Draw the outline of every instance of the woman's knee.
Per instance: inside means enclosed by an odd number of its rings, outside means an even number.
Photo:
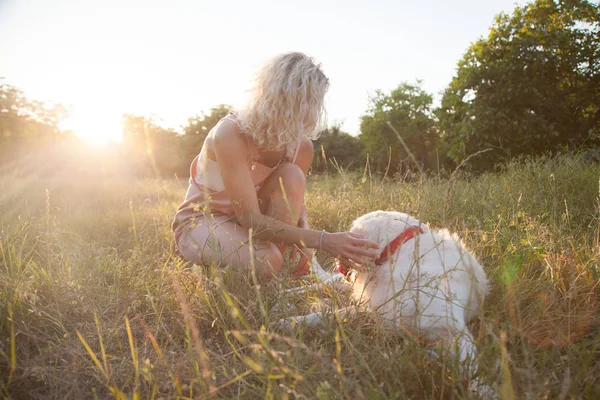
[[[305,190],[306,186],[306,177],[304,173],[301,168],[297,165],[292,163],[284,163],[278,167],[279,176],[281,177],[286,194],[292,193],[293,194],[303,194]]]

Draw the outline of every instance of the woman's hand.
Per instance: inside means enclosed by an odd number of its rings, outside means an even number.
[[[331,255],[347,265],[358,264],[364,265],[368,262],[374,260],[377,256],[376,250],[379,249],[379,244],[365,239],[359,234],[348,232],[340,232],[336,233],[324,233],[322,244],[322,249]]]
[[[294,245],[292,248],[290,255],[290,260],[295,261],[298,253],[301,255],[300,259],[295,267],[291,271],[291,276],[297,277],[305,275],[309,271],[312,258],[314,254],[314,249],[300,248]],[[298,222],[298,227],[305,229],[309,229],[309,228],[306,216],[306,210],[304,206],[303,207],[302,214]]]
[[[301,249],[296,246],[293,246],[291,251],[290,258],[294,262],[299,252],[300,254],[300,259],[295,267],[290,271],[291,275],[295,277],[299,277],[307,274],[310,268],[310,264],[312,261],[314,250],[312,249],[303,248]]]

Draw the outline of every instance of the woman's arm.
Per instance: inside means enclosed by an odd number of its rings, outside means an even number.
[[[290,255],[290,260],[296,260],[297,254],[299,251],[301,256],[295,267],[291,271],[292,276],[301,276],[307,273],[310,268],[314,254],[314,250],[310,248],[304,248],[300,249],[296,246],[293,246]],[[295,162],[301,168],[306,176],[312,164],[314,155],[314,147],[311,140],[302,143]],[[309,230],[307,210],[304,198],[303,201],[297,226]]]
[[[308,228],[308,218],[307,211],[305,203],[303,203],[299,219],[298,224],[299,227],[304,228]]]
[[[249,154],[248,144],[237,126],[230,124],[221,124],[214,138],[214,151],[224,185],[231,198],[236,215],[241,225],[247,229],[251,228],[256,236],[261,239],[289,245],[294,245],[311,248],[319,248],[321,243],[321,232],[290,225],[262,214],[260,210],[256,193],[247,165]],[[376,248],[377,244],[365,240],[354,234],[345,232],[341,233],[329,233],[324,235],[321,248],[334,256],[344,259],[350,259],[356,262],[366,262],[368,258],[374,258],[377,254],[368,248]]]
[[[314,156],[314,147],[312,141],[308,140],[301,143],[295,163],[301,168],[306,176],[312,164]],[[304,201],[303,203],[298,223],[298,226],[302,228],[308,228],[308,219],[306,206]]]
[[[249,157],[249,151],[247,142],[234,124],[222,124],[214,138],[215,154],[225,188],[229,194],[238,220],[243,227],[247,229],[252,228],[258,238],[290,245],[294,244],[298,245],[302,242],[309,247],[318,247],[320,233],[313,231],[294,227],[262,214],[252,179],[247,166],[247,161]]]

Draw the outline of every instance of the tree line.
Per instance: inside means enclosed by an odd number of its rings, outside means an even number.
[[[367,162],[372,170],[403,175],[417,171],[437,171],[452,168],[470,156],[469,165],[476,170],[490,170],[515,157],[554,153],[571,149],[600,148],[600,5],[584,0],[537,0],[529,4],[515,8],[511,14],[501,13],[496,17],[488,35],[471,44],[458,64],[456,74],[442,94],[439,105],[434,105],[433,95],[424,90],[420,81],[402,83],[390,91],[378,90],[369,100],[369,106],[361,118],[360,133],[357,137],[344,133],[338,125],[327,128],[315,143],[314,172],[323,172],[334,168],[363,169]],[[181,133],[161,126],[153,118],[128,114],[123,116],[123,151],[136,175],[186,176],[191,161],[199,151],[208,132],[231,108],[226,105],[219,105],[188,120]],[[58,129],[59,122],[66,117],[66,109],[28,100],[21,91],[0,81],[0,165],[22,157],[27,152],[73,136]]]

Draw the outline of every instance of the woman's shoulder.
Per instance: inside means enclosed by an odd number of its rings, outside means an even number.
[[[224,125],[230,128],[236,128],[238,134],[241,133],[247,136],[247,132],[242,126],[242,121],[241,117],[240,112],[234,110],[230,110],[228,114],[223,117],[217,124],[218,127]]]
[[[238,137],[243,137],[241,127],[238,122],[233,113],[231,113],[219,120],[212,130],[211,134],[215,139],[219,137],[219,140],[228,139],[235,139]]]
[[[308,157],[312,158],[314,154],[314,145],[312,140],[308,139],[303,139],[298,145],[298,157]]]
[[[297,152],[294,162],[306,173],[310,167],[313,161],[314,155],[314,147],[313,142],[309,139],[301,141],[298,145]]]
[[[301,141],[299,145],[299,152],[303,152],[302,151],[306,152],[310,152],[310,153],[314,152],[314,144],[312,140],[308,139],[305,139]]]
[[[226,149],[241,149],[248,150],[248,141],[238,122],[233,114],[229,114],[218,122],[211,133],[212,142],[215,147],[222,147]]]

